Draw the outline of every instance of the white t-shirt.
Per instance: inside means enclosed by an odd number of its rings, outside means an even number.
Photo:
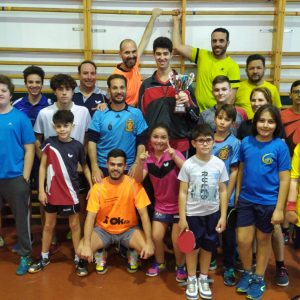
[[[212,214],[219,210],[219,183],[225,182],[229,179],[224,162],[220,159],[212,155],[209,161],[203,161],[199,159],[194,155],[186,161],[184,163],[177,178],[181,181],[188,183],[188,191],[186,209],[186,216],[204,216]]]
[[[71,111],[74,115],[74,127],[71,133],[71,137],[77,140],[83,144],[86,131],[88,130],[89,122],[90,124],[91,118],[88,110],[86,107],[75,105],[74,102],[71,108]],[[54,114],[58,109],[58,108],[55,102],[54,104],[43,109],[39,113],[36,120],[34,127],[34,132],[39,134],[43,134],[45,140],[51,136],[56,136],[56,133],[53,127],[52,119]]]

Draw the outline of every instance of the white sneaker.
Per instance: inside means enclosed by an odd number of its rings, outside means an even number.
[[[200,279],[200,276],[198,280],[199,293],[201,298],[206,299],[212,299],[212,294],[211,290],[209,286],[209,283],[213,281],[209,279]]]
[[[198,282],[196,277],[195,279],[191,280],[187,279],[186,286],[186,298],[189,300],[197,300],[199,298],[198,291]]]

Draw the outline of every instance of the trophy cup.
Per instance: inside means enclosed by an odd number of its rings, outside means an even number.
[[[169,78],[171,85],[175,88],[176,92],[176,94],[179,94],[180,91],[184,91],[188,89],[188,87],[192,84],[194,77],[194,73],[190,73],[189,75],[175,74],[173,71],[169,73]],[[176,104],[174,109],[174,113],[178,113],[183,114],[186,112],[186,109],[184,104]]]

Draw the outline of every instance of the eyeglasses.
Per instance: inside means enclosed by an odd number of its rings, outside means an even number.
[[[300,90],[294,90],[293,89],[292,94],[296,95],[300,95]]]
[[[204,145],[205,143],[208,144],[208,145],[213,143],[213,138],[209,138],[203,139],[205,138],[198,138],[200,139],[196,139],[195,142],[201,145]]]

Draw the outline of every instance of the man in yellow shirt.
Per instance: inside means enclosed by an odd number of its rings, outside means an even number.
[[[77,269],[77,275],[85,277],[88,273],[85,260],[92,262],[95,254],[98,249],[104,249],[113,244],[121,244],[129,249],[134,249],[129,256],[127,269],[130,273],[137,271],[137,252],[141,258],[146,259],[154,254],[154,245],[151,236],[151,225],[147,209],[150,201],[143,187],[132,178],[124,174],[126,163],[126,156],[125,152],[119,149],[115,149],[109,152],[107,160],[107,167],[109,176],[103,179],[100,183],[96,183],[90,191],[87,208],[88,213],[86,219],[84,229],[84,235],[77,250],[78,255],[82,258],[79,262],[80,266]],[[95,257],[97,266],[97,273],[104,274],[107,270],[105,251],[100,251]],[[138,211],[142,223],[143,231],[138,228],[138,220],[136,210]]]
[[[259,54],[253,54],[248,57],[246,63],[246,71],[248,79],[240,83],[240,86],[236,94],[235,105],[243,108],[247,112],[248,119],[252,119],[254,114],[253,113],[250,102],[250,95],[253,89],[257,87],[264,87],[269,89],[272,95],[272,104],[278,108],[282,108],[280,97],[278,90],[276,86],[264,80],[265,66],[265,57]]]
[[[227,48],[229,45],[229,32],[224,28],[216,28],[211,35],[211,45],[212,51],[197,48],[187,45],[182,44],[179,31],[181,15],[181,11],[174,11],[173,20],[173,43],[174,49],[178,51],[182,55],[197,65],[196,85],[195,94],[200,111],[211,108],[216,105],[216,101],[212,93],[212,82],[214,78],[220,75],[226,76],[229,78],[232,90],[230,99],[230,103],[234,102],[236,91],[239,86],[240,78],[240,72],[238,64],[230,57],[226,55]]]

